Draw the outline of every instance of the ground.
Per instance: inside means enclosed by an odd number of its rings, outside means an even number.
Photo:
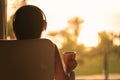
[[[87,76],[76,76],[76,80],[104,80],[105,78],[105,76],[103,75],[89,75]],[[109,76],[109,80],[120,80],[120,74],[110,74]]]

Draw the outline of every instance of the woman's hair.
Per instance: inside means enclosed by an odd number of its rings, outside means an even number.
[[[46,26],[47,23],[46,22],[46,17],[42,10],[35,6],[31,5],[26,5],[21,7],[15,12],[15,13],[13,17],[13,29],[15,34],[18,40],[19,39],[33,39],[40,38],[41,34],[44,28],[45,30]]]

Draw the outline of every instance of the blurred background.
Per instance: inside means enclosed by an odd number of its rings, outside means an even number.
[[[114,79],[120,79],[120,28],[120,3],[119,5],[120,0],[7,0],[7,23],[8,35],[8,39],[15,39],[15,37],[12,28],[12,17],[15,11],[20,7],[24,5],[29,4],[35,5],[42,9],[45,14],[47,18],[48,25],[46,31],[44,31],[42,37],[45,38],[51,39],[58,47],[62,58],[62,53],[66,51],[72,51],[76,52],[76,59],[78,63],[78,65],[75,70],[76,75],[76,79],[80,80],[81,79],[107,79],[105,80],[110,79],[116,80]]]

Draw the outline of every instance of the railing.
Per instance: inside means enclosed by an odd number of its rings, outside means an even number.
[[[7,0],[0,0],[0,39],[6,39],[7,35],[6,30],[8,29],[6,29],[7,15]]]

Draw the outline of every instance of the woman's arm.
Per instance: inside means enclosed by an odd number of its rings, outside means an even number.
[[[55,46],[55,80],[68,80],[69,79],[68,75],[64,70],[60,56],[57,46]]]

